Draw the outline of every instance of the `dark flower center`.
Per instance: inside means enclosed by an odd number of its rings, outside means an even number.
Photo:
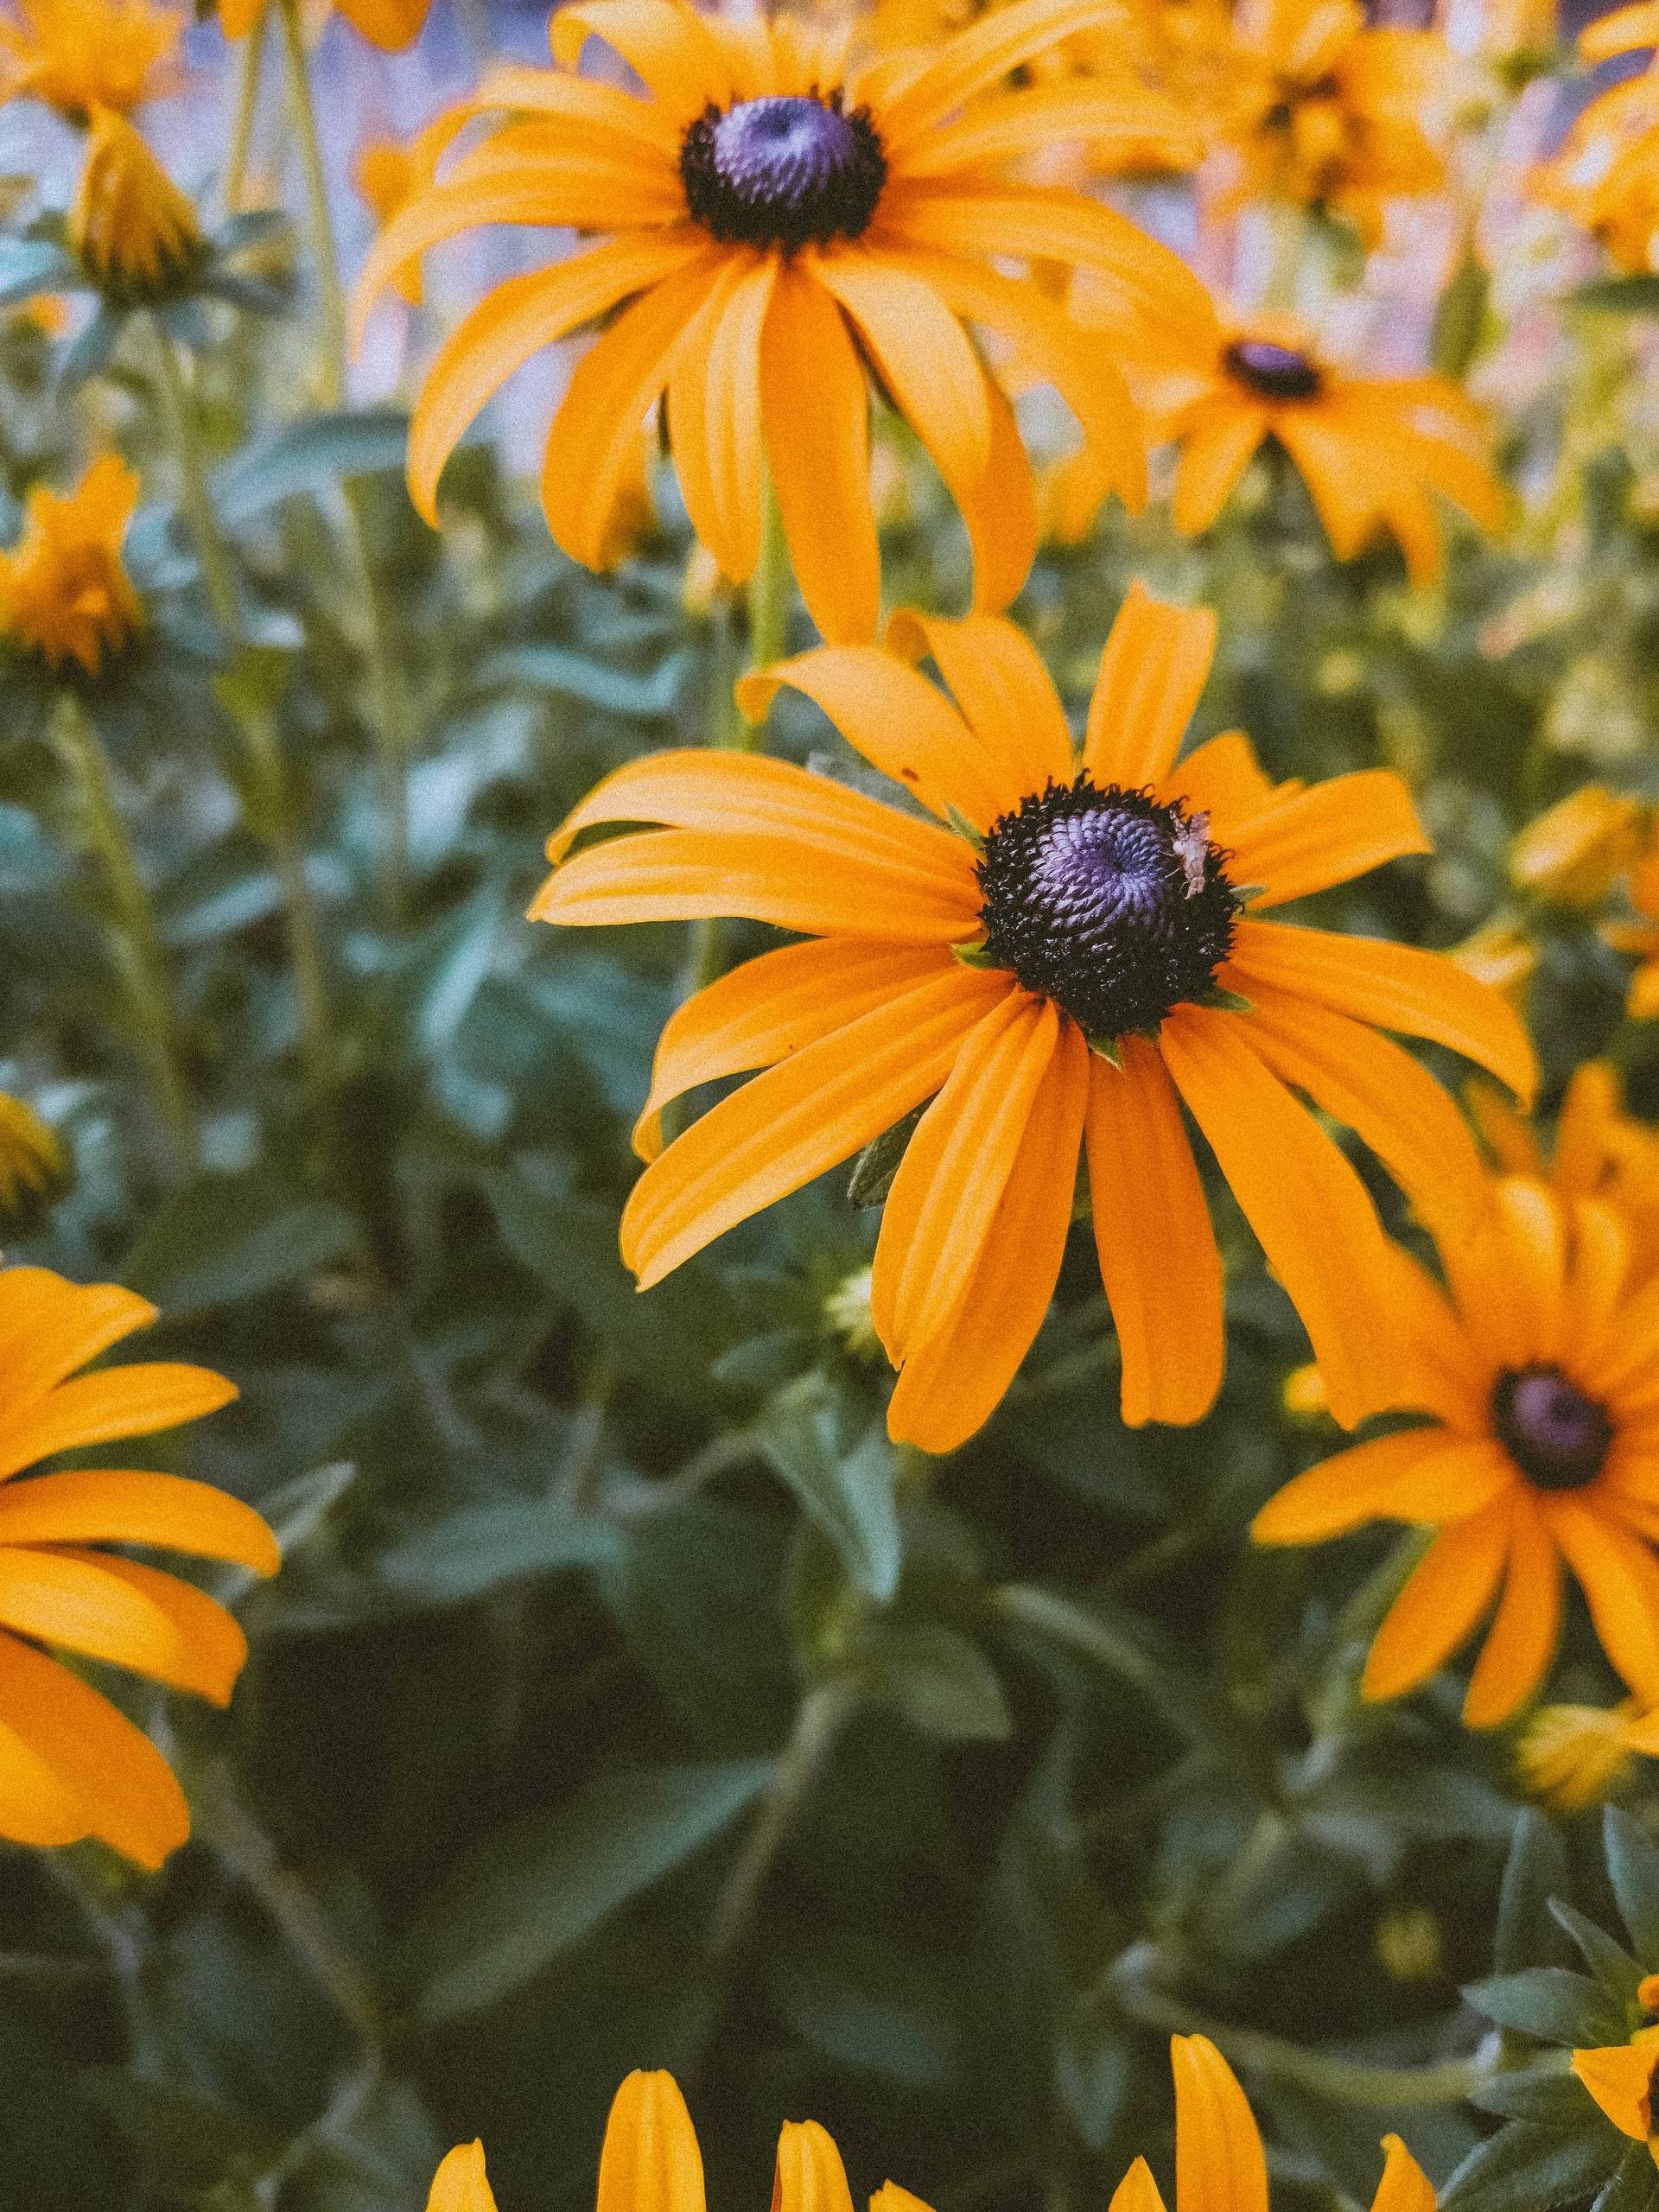
[[[844,112],[839,91],[827,96],[773,96],[736,103],[725,111],[712,104],[690,125],[682,144],[680,165],[690,213],[719,240],[795,251],[806,244],[861,237],[871,221],[887,179],[887,161],[867,108]]]
[[[1496,1433],[1513,1460],[1532,1483],[1547,1490],[1575,1490],[1586,1486],[1599,1476],[1614,1435],[1613,1423],[1605,1408],[1586,1395],[1554,1364],[1536,1363],[1500,1374],[1493,1392],[1492,1412]]]
[[[1223,856],[1208,840],[1208,817],[1159,802],[1147,791],[1095,787],[1086,772],[1069,785],[1050,785],[992,824],[978,868],[988,963],[1011,969],[1027,989],[1051,998],[1092,1038],[1105,1042],[1128,1033],[1153,1033],[1176,1004],[1205,997],[1230,948],[1238,901],[1224,873]]]
[[[1223,359],[1229,372],[1258,396],[1277,401],[1313,400],[1319,395],[1322,381],[1319,368],[1304,353],[1265,340],[1244,339],[1230,345]]]

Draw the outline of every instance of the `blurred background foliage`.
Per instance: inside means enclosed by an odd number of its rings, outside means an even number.
[[[523,921],[549,830],[603,772],[645,748],[706,740],[745,656],[741,606],[700,577],[666,471],[632,558],[608,578],[572,568],[483,438],[450,469],[441,538],[407,505],[398,406],[295,412],[310,357],[286,232],[250,232],[268,297],[196,302],[181,325],[249,640],[232,658],[208,620],[143,317],[79,356],[16,308],[0,340],[0,489],[12,505],[92,442],[118,440],[146,486],[128,551],[149,622],[119,673],[71,687],[105,745],[159,922],[195,1135],[187,1144],[153,1110],[148,1033],[111,949],[110,897],[56,741],[57,689],[11,670],[0,760],[1,1079],[49,1120],[70,1155],[64,1188],[10,1233],[7,1255],[130,1285],[163,1309],[152,1351],[221,1369],[243,1394],[176,1461],[260,1505],[289,1551],[276,1582],[238,1595],[253,1656],[227,1716],[118,1689],[177,1758],[198,1833],[156,1879],[98,1852],[0,1852],[0,2199],[22,2208],[382,2212],[418,2205],[441,2151],[481,2132],[504,2207],[561,2212],[587,2201],[606,2104],[629,2066],[672,2066],[696,2113],[715,2202],[760,2204],[780,2116],[813,2114],[837,2136],[858,2192],[890,2174],[950,2212],[1087,2207],[1167,2125],[1166,2033],[1203,2026],[1236,2059],[1268,2127],[1281,2207],[1368,2202],[1390,2126],[1442,2183],[1503,2118],[1468,2104],[1510,2013],[1460,1994],[1497,1972],[1560,1963],[1542,1897],[1572,1893],[1616,1927],[1597,1821],[1527,1811],[1511,1735],[1471,1737],[1446,1682],[1394,1708],[1359,1704],[1357,1666],[1405,1561],[1379,1533],[1304,1554],[1250,1548],[1251,1512],[1336,1433],[1283,1402],[1306,1342],[1218,1189],[1230,1279],[1228,1381],[1197,1430],[1126,1432],[1116,1414],[1116,1346],[1084,1230],[1026,1371],[987,1430],[948,1463],[893,1450],[860,1289],[877,1217],[830,1178],[636,1297],[614,1243],[654,1037],[683,985],[683,932],[554,933]],[[1018,608],[1077,709],[1129,576],[1218,608],[1222,645],[1197,730],[1245,727],[1276,777],[1389,764],[1412,780],[1437,850],[1325,897],[1321,921],[1442,948],[1514,926],[1553,1106],[1577,1065],[1611,1052],[1640,1114],[1659,1112],[1659,1050],[1622,1016],[1628,969],[1582,914],[1511,887],[1512,836],[1586,776],[1659,800],[1659,447],[1641,288],[1557,312],[1558,372],[1519,389],[1506,413],[1509,473],[1533,488],[1524,523],[1497,546],[1460,537],[1444,592],[1412,594],[1392,549],[1334,564],[1299,481],[1269,454],[1202,544],[1109,514],[1088,545],[1042,553]],[[961,605],[967,549],[936,485],[887,425],[891,601]],[[307,1066],[282,867],[297,849],[320,918],[327,1065]],[[1519,315],[1483,288],[1440,318],[1453,367],[1501,351]],[[779,752],[857,775],[825,721],[798,702],[773,718]],[[376,754],[389,711],[407,770],[406,852],[388,841]],[[1576,1620],[1555,1688],[1605,1706],[1614,1684]],[[1491,2187],[1478,2161],[1456,2202],[1563,2202],[1558,2170]],[[20,229],[0,263],[14,304],[50,279]],[[1602,2139],[1561,2171],[1586,2201],[1612,2170]],[[372,606],[351,553],[353,516],[390,589]],[[1653,2202],[1659,2175],[1629,2167],[1617,2212]],[[1631,1778],[1631,1832],[1659,1826],[1659,1795]]]

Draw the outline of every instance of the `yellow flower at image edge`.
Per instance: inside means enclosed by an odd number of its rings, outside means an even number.
[[[1659,2067],[1659,2025],[1638,2031],[1627,2045],[1574,2050],[1570,2069],[1606,2118],[1624,2134],[1646,2145],[1659,2165],[1659,2139],[1656,2139],[1653,2107],[1655,2073]]]
[[[1503,1179],[1476,1232],[1440,1239],[1446,1294],[1402,1251],[1375,1316],[1394,1360],[1388,1408],[1430,1414],[1432,1422],[1359,1445],[1294,1478],[1258,1514],[1252,1533],[1264,1544],[1312,1544],[1381,1518],[1438,1530],[1372,1643],[1362,1684],[1367,1698],[1392,1698],[1427,1680],[1471,1634],[1497,1601],[1463,1707],[1471,1726],[1492,1726],[1511,1714],[1545,1678],[1560,1631],[1563,1561],[1583,1587],[1593,1625],[1612,1667],[1649,1707],[1659,1698],[1659,1285],[1650,1276],[1632,1287],[1630,1230],[1617,1211],[1596,1200],[1571,1203],[1533,1179]]]
[[[1176,2212],[1268,2212],[1268,2170],[1261,2136],[1248,2100],[1224,2056],[1206,2037],[1198,2035],[1172,2038],[1171,2055],[1176,2099]],[[1382,2140],[1384,2164],[1370,2212],[1434,2212],[1434,2190],[1399,2137],[1389,2136]],[[1111,2198],[1109,2212],[1165,2212],[1165,2200],[1144,2158],[1138,2157]]]
[[[107,109],[93,112],[80,180],[68,223],[69,241],[83,267],[107,289],[120,294],[154,293],[187,268],[203,245],[194,207],[168,175],[139,132],[121,116]]]
[[[1633,1699],[1611,1708],[1573,1705],[1541,1706],[1523,1727],[1516,1749],[1516,1767],[1529,1794],[1570,1815],[1605,1802],[1624,1785],[1638,1754],[1659,1756],[1659,1719]]]
[[[1659,1017],[1659,841],[1655,842],[1631,873],[1629,887],[1630,902],[1641,918],[1632,924],[1611,922],[1602,925],[1599,934],[1611,949],[1635,957],[1637,963],[1629,986],[1626,1011],[1630,1020],[1647,1021]]]
[[[342,16],[361,36],[387,52],[399,52],[412,43],[423,28],[432,0],[335,0],[334,11]],[[219,0],[220,27],[226,39],[238,40],[248,35],[261,21],[273,0]]]
[[[149,0],[0,0],[0,99],[37,99],[78,122],[99,106],[124,113],[169,88],[168,70],[187,22],[181,9]]]
[[[274,1536],[252,1509],[211,1486],[162,1473],[80,1469],[17,1478],[27,1466],[60,1453],[171,1428],[219,1408],[237,1395],[226,1379],[200,1367],[157,1362],[78,1372],[118,1340],[157,1319],[154,1306],[117,1286],[77,1286],[41,1268],[0,1270],[0,1835],[24,1844],[54,1847],[93,1836],[146,1866],[156,1867],[188,1835],[188,1812],[177,1780],[149,1738],[41,1644],[124,1668],[224,1705],[247,1654],[243,1631],[228,1612],[194,1586],[95,1545],[145,1545],[237,1563],[266,1575],[280,1564]]]
[[[668,438],[690,520],[729,578],[747,580],[759,563],[769,471],[802,596],[826,638],[867,642],[880,618],[880,554],[869,485],[869,371],[928,451],[963,514],[974,550],[976,609],[1006,606],[1028,573],[1038,531],[1031,469],[1008,400],[983,365],[966,326],[990,328],[1014,341],[1027,372],[1058,390],[1099,454],[1104,479],[1132,505],[1145,499],[1146,458],[1141,425],[1109,347],[1084,334],[1038,286],[1003,273],[1005,259],[1091,265],[1109,278],[1126,324],[1203,313],[1203,288],[1173,253],[1084,194],[1005,178],[1008,162],[1059,137],[1083,137],[1111,97],[1079,79],[993,91],[1033,57],[1110,14],[1109,0],[1023,0],[922,54],[853,63],[848,31],[787,13],[742,21],[699,14],[678,0],[582,0],[553,17],[556,70],[498,69],[467,111],[512,115],[392,220],[371,251],[358,294],[359,328],[379,292],[412,259],[460,232],[489,222],[575,227],[601,242],[498,287],[459,325],[435,359],[411,421],[409,482],[429,520],[444,461],[486,400],[536,352],[596,324],[602,331],[575,370],[548,435],[541,492],[551,534],[573,558],[600,567],[640,423],[665,393]],[[645,99],[574,72],[588,37],[603,38],[645,81]]]
[[[892,652],[851,646],[806,654],[741,686],[745,710],[758,713],[784,683],[817,702],[860,753],[962,835],[788,764],[733,753],[671,752],[631,763],[600,785],[549,842],[556,871],[531,914],[578,925],[741,915],[807,938],[750,962],[689,1001],[664,1029],[635,1145],[650,1161],[623,1214],[622,1255],[646,1288],[728,1228],[837,1165],[930,1099],[887,1195],[872,1275],[873,1324],[900,1375],[889,1410],[891,1433],[935,1451],[952,1448],[989,1416],[1039,1330],[1054,1287],[1070,1224],[1079,1147],[1086,1148],[1100,1265],[1119,1332],[1125,1419],[1195,1421],[1216,1396],[1224,1358],[1221,1263],[1179,1103],[1190,1109],[1309,1331],[1338,1419],[1351,1426],[1389,1378],[1368,1288],[1387,1274],[1389,1251],[1363,1185],[1291,1087],[1351,1126],[1426,1206],[1458,1217],[1484,1203],[1484,1174],[1456,1107],[1421,1066],[1370,1025],[1435,1039],[1529,1093],[1535,1061],[1514,1012],[1445,958],[1414,949],[1256,919],[1255,914],[1427,847],[1403,784],[1382,771],[1274,788],[1237,732],[1175,758],[1214,650],[1213,617],[1161,605],[1134,588],[1107,643],[1079,760],[1052,684],[1030,642],[1001,619],[897,617],[895,639],[934,658],[955,702]],[[763,1071],[658,1153],[662,1106],[696,1085],[755,1068]],[[581,830],[611,823],[665,824],[565,857]]]
[[[1588,783],[1548,808],[1517,835],[1510,852],[1510,871],[1515,885],[1572,907],[1593,907],[1604,899],[1616,878],[1630,868],[1641,851],[1647,805],[1630,795],[1614,793],[1600,785]]]
[[[21,650],[36,654],[54,670],[73,660],[89,676],[96,676],[111,653],[126,643],[143,623],[143,607],[122,563],[121,547],[138,496],[138,480],[118,457],[106,454],[93,463],[75,491],[67,496],[37,486],[28,495],[22,535],[12,549],[0,552],[0,635]]]
[[[22,1099],[0,1092],[0,1213],[16,1213],[28,1197],[41,1194],[60,1183],[65,1173],[64,1154],[56,1135]]]

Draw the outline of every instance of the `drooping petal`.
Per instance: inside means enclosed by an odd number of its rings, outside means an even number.
[[[948,482],[973,483],[982,477],[990,460],[991,423],[983,368],[961,324],[928,283],[866,250],[819,252],[811,264],[817,281],[841,303],[858,332],[898,410],[917,431]]]
[[[1172,2066],[1175,2082],[1177,2212],[1268,2212],[1268,2179],[1265,2155],[1259,2132],[1243,2090],[1223,2055],[1206,2037],[1198,2035],[1172,2038]]]
[[[1268,410],[1245,404],[1218,404],[1197,416],[1183,437],[1172,504],[1172,520],[1183,535],[1198,535],[1213,525],[1268,432]]]
[[[1169,168],[1195,164],[1203,153],[1198,133],[1176,102],[1132,82],[1114,83],[1097,76],[1067,76],[1052,82],[1027,86],[976,102],[971,111],[935,129],[906,152],[903,168],[906,180],[950,175],[1073,140],[1086,145],[1091,162],[1103,169],[1121,157],[1142,161],[1154,142]]]
[[[1024,632],[1006,620],[976,615],[955,621],[901,608],[887,625],[887,648],[912,658],[931,654],[988,762],[988,779],[995,782],[1004,811],[1015,810],[1024,795],[1041,792],[1048,782],[1066,783],[1073,774],[1073,748],[1064,710],[1042,658]]]
[[[1169,772],[1209,672],[1216,642],[1217,619],[1210,609],[1181,607],[1154,600],[1139,578],[1132,584],[1106,642],[1090,708],[1082,762],[1098,787],[1115,783],[1128,790],[1157,783]]]
[[[1276,906],[1349,880],[1403,855],[1432,850],[1404,782],[1389,772],[1372,769],[1339,776],[1298,792],[1241,826],[1234,835],[1228,874],[1234,883],[1262,887],[1253,903],[1258,909]]]
[[[694,526],[728,578],[747,582],[758,563],[763,533],[765,479],[760,393],[760,342],[776,275],[776,261],[768,256],[750,267],[736,260],[706,301],[676,359],[667,392],[670,440],[678,480]]]
[[[987,469],[976,484],[959,483],[950,486],[968,533],[973,556],[973,611],[981,616],[998,613],[1016,597],[1029,574],[1038,543],[1039,522],[1035,482],[1014,410],[994,378],[986,374],[986,397],[991,419],[991,447]]]
[[[1255,1516],[1250,1529],[1255,1541],[1268,1544],[1306,1544],[1343,1535],[1379,1518],[1427,1526],[1465,1518],[1486,1508],[1514,1484],[1514,1476],[1502,1451],[1488,1439],[1459,1439],[1437,1426],[1409,1430],[1367,1441],[1324,1460],[1285,1484]]]
[[[1470,1058],[1508,1084],[1525,1105],[1530,1103],[1537,1083],[1537,1058],[1523,1025],[1501,994],[1481,983],[1445,956],[1394,943],[1287,925],[1256,922],[1247,917],[1236,922],[1230,961],[1239,979],[1235,988],[1248,997],[1259,982],[1376,1026],[1437,1042]]]
[[[1566,1243],[1559,1204],[1544,1185],[1527,1178],[1509,1177],[1498,1183],[1492,1194],[1488,1220],[1481,1235],[1445,1240],[1440,1254],[1442,1267],[1469,1333],[1496,1368],[1550,1360],[1569,1350],[1561,1338]]]
[[[1510,1505],[1505,1497],[1477,1514],[1444,1527],[1395,1600],[1372,1644],[1362,1681],[1362,1695],[1379,1701],[1398,1696],[1428,1679],[1467,1637],[1491,1605],[1503,1571],[1508,1547]]]
[[[1120,1068],[1092,1057],[1086,1133],[1094,1231],[1101,1270],[1119,1340],[1122,1361],[1122,1415],[1126,1423],[1192,1423],[1209,1411],[1220,1384],[1224,1360],[1222,1268],[1206,1201],[1169,1076],[1156,1050],[1138,1038],[1122,1039]]]
[[[702,2164],[695,2131],[683,2098],[672,2075],[666,2072],[636,2070],[626,2077],[612,2103],[601,2156],[595,2212],[703,2212],[705,2194]]]
[[[30,1411],[0,1432],[0,1478],[56,1452],[168,1429],[215,1411],[238,1396],[235,1386],[220,1376],[198,1367],[160,1362],[96,1370],[60,1384]]]
[[[224,1702],[246,1653],[239,1629],[212,1600],[171,1578],[91,1551],[0,1548],[0,1624],[19,1633],[121,1666]],[[179,1611],[158,1594],[156,1586],[166,1582],[217,1614],[219,1622],[181,1624]],[[221,1649],[220,1622],[234,1638],[233,1654]]]
[[[115,1542],[141,1544],[240,1564],[262,1575],[276,1573],[282,1561],[275,1536],[259,1515],[240,1500],[211,1485],[163,1473],[79,1470],[37,1477],[0,1489],[0,1545]]]
[[[429,2196],[427,2212],[497,2212],[496,2203],[486,2177],[485,2158],[481,2141],[456,2146],[443,2158],[434,2178]]]
[[[1499,1726],[1536,1691],[1547,1673],[1560,1637],[1561,1617],[1561,1582],[1558,1554],[1543,1516],[1528,1487],[1516,1484],[1512,1495],[1509,1552],[1503,1596],[1472,1674],[1462,1714],[1467,1726],[1483,1728]]]
[[[1058,1276],[1071,1222],[1075,1173],[1088,1089],[1090,1054],[1079,1032],[1068,1024],[1059,1035],[1053,1059],[1032,1105],[1020,1147],[968,1284],[949,1323],[908,1353],[889,1406],[888,1429],[893,1438],[935,1452],[951,1451],[974,1433],[995,1410],[1040,1328]]]
[[[1610,1662],[1630,1688],[1650,1704],[1659,1700],[1659,1566],[1649,1544],[1610,1520],[1582,1496],[1557,1491],[1544,1495],[1539,1502],[1551,1533],[1583,1591],[1598,1637]]]
[[[931,125],[1032,59],[1078,32],[1111,21],[1115,12],[1109,0],[1017,0],[942,42],[901,92],[884,103],[879,118],[884,144],[899,155],[908,142],[925,137]]]
[[[1144,2158],[1138,2155],[1113,2194],[1107,2212],[1166,2212],[1165,2202]]]
[[[702,1084],[777,1064],[803,1046],[817,1041],[946,967],[948,951],[831,938],[788,945],[747,962],[702,989],[677,1009],[662,1031],[656,1051],[651,1090],[634,1129],[634,1149],[648,1162],[663,1149],[660,1114],[665,1103]],[[0,1492],[0,1541],[7,1528],[3,1494]]]
[[[7,1724],[3,1703],[0,1701],[0,1840],[39,1847],[58,1847],[82,1840],[92,1832],[96,1816],[84,1798],[72,1789],[36,1748],[24,1742]]]
[[[1377,1320],[1378,1287],[1388,1281],[1389,1248],[1363,1185],[1337,1147],[1255,1054],[1236,1016],[1181,1006],[1164,1023],[1159,1046],[1179,1091],[1197,1122],[1310,1336],[1335,1418],[1345,1427],[1392,1402],[1389,1387],[1399,1351]]]
[[[727,1230],[850,1157],[941,1087],[964,1038],[1008,990],[1008,978],[957,966],[883,1006],[755,1077],[687,1129],[641,1176],[625,1209],[621,1229],[622,1255],[646,1288]]]
[[[779,270],[761,338],[760,382],[766,454],[798,583],[818,630],[833,644],[867,644],[877,632],[880,602],[880,554],[868,485],[868,398],[864,373],[839,306],[804,270],[789,265]]]
[[[1058,1043],[1059,1019],[1052,1003],[1016,989],[1007,991],[960,1046],[949,1077],[909,1141],[886,1201],[872,1274],[872,1316],[876,1332],[896,1365],[940,1331],[962,1298],[991,1230],[997,1208],[1020,1153],[1035,1102],[1050,1071]]]
[[[574,72],[588,37],[600,38],[625,60],[659,103],[688,119],[710,101],[724,105],[737,90],[732,58],[710,16],[677,0],[579,0],[556,11],[550,24],[550,41],[554,61]]]
[[[46,1268],[17,1265],[0,1270],[0,1420],[10,1420],[19,1409],[57,1385],[126,1335],[156,1322],[158,1309],[131,1292],[113,1284],[78,1285]]]

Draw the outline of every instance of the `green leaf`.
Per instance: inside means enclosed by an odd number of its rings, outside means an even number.
[[[1653,2212],[1659,2202],[1659,2177],[1650,2150],[1646,2144],[1630,2143],[1612,2177],[1596,2197],[1590,2212]]]
[[[628,719],[650,720],[671,716],[677,711],[692,668],[692,657],[684,652],[670,654],[648,675],[625,671],[552,645],[528,645],[510,648],[486,658],[474,679],[481,690],[518,688],[567,697]]]
[[[78,264],[61,247],[48,240],[0,237],[0,306],[15,306],[41,295],[86,289],[86,280]]]
[[[1613,2004],[1639,2015],[1636,1993],[1643,1978],[1643,1968],[1595,1923],[1561,1900],[1551,1900],[1551,1911],[1557,1922],[1572,1938]]]
[[[375,1565],[375,1580],[406,1599],[436,1605],[461,1604],[513,1581],[572,1567],[594,1567],[613,1561],[621,1548],[619,1531],[598,1516],[575,1515],[556,1502],[525,1500],[456,1512],[407,1535],[380,1555]]]
[[[1618,1905],[1637,1954],[1645,1963],[1659,1964],[1659,1848],[1627,1813],[1609,1806],[1604,1815],[1604,1844],[1608,1875]]]
[[[865,1147],[855,1161],[848,1185],[848,1202],[860,1209],[877,1209],[884,1204],[906,1148],[925,1108],[918,1106]]]
[[[1535,1808],[1526,1808],[1517,1818],[1500,1890],[1494,1947],[1494,1967],[1498,1976],[1509,1975],[1531,1965],[1552,1962],[1564,1953],[1559,1933],[1549,1912],[1549,1900],[1568,1888],[1569,1874],[1565,1848],[1556,1830]]]
[[[353,1242],[355,1232],[349,1215],[328,1201],[299,1194],[272,1168],[262,1166],[242,1176],[203,1175],[160,1207],[123,1264],[122,1280],[174,1319],[250,1300],[282,1287],[338,1258]]]
[[[1590,2194],[1605,2182],[1621,2153],[1614,2147],[1619,2140],[1605,2123],[1581,2135],[1565,2135],[1517,2121],[1477,2147],[1455,2171],[1439,2199],[1444,2212],[1455,2206],[1458,2212],[1545,2212]]]
[[[1491,289],[1490,275],[1477,253],[1466,251],[1437,302],[1430,345],[1431,363],[1440,373],[1461,380],[1478,353],[1486,329]]]
[[[87,2207],[123,2206],[133,2203],[131,2167],[111,2122],[75,2083],[63,2053],[38,2030],[8,2011],[0,2012],[0,2076],[6,2085],[0,2103],[0,2171],[4,2171],[4,2202],[29,2212],[86,2212]]]
[[[1566,296],[1564,305],[1598,311],[1641,315],[1659,314],[1659,275],[1645,272],[1624,276],[1611,276],[1592,280],[1574,289]]]
[[[246,2117],[221,2099],[200,2089],[151,2081],[105,2066],[81,2077],[90,2096],[102,2107],[124,2139],[142,2156],[151,2181],[189,2198],[229,2179],[251,2181],[276,2164],[285,2146],[282,2134]]]
[[[1588,1977],[1560,1968],[1541,1967],[1481,1981],[1465,1987],[1463,1993],[1469,2004],[1497,2024],[1537,2038],[1579,2047],[1591,2047],[1624,2040],[1626,2028],[1599,1986]]]
[[[477,2012],[526,1984],[630,1899],[658,1882],[715,1838],[766,1787],[774,1771],[772,1762],[752,1760],[703,1765],[613,1770],[593,1777],[562,1806],[511,1824],[461,1859],[421,1915],[404,1952],[421,2018],[432,2024]]]
[[[858,1681],[866,1698],[897,1711],[916,1729],[947,1742],[1005,1741],[1013,1732],[1013,1719],[999,1678],[982,1651],[969,1638],[937,1622],[886,1620],[871,1624],[859,1644]]]
[[[887,1602],[898,1588],[903,1544],[896,1511],[893,1453],[880,1427],[872,1425],[850,1451],[842,1448],[836,1411],[828,1386],[820,1375],[803,1376],[772,1398],[755,1421],[753,1433],[763,1455],[835,1545],[851,1580],[876,1602]]]
[[[1471,2100],[1484,2110],[1510,2119],[1526,2120],[1560,2130],[1574,2130],[1581,2126],[1586,2118],[1586,2091],[1569,2070],[1565,2052],[1541,2065],[1498,2073],[1481,2083],[1472,2093]]]
[[[1132,2052],[1124,2037],[1104,2024],[1091,2010],[1073,2012],[1061,2025],[1054,2053],[1056,2082],[1062,2104],[1084,2144],[1098,2155],[1106,2150],[1125,2110],[1131,2080]]]
[[[234,528],[289,499],[353,478],[403,472],[407,453],[408,416],[397,409],[374,408],[311,416],[288,426],[220,468],[213,485],[213,505],[222,525]]]

